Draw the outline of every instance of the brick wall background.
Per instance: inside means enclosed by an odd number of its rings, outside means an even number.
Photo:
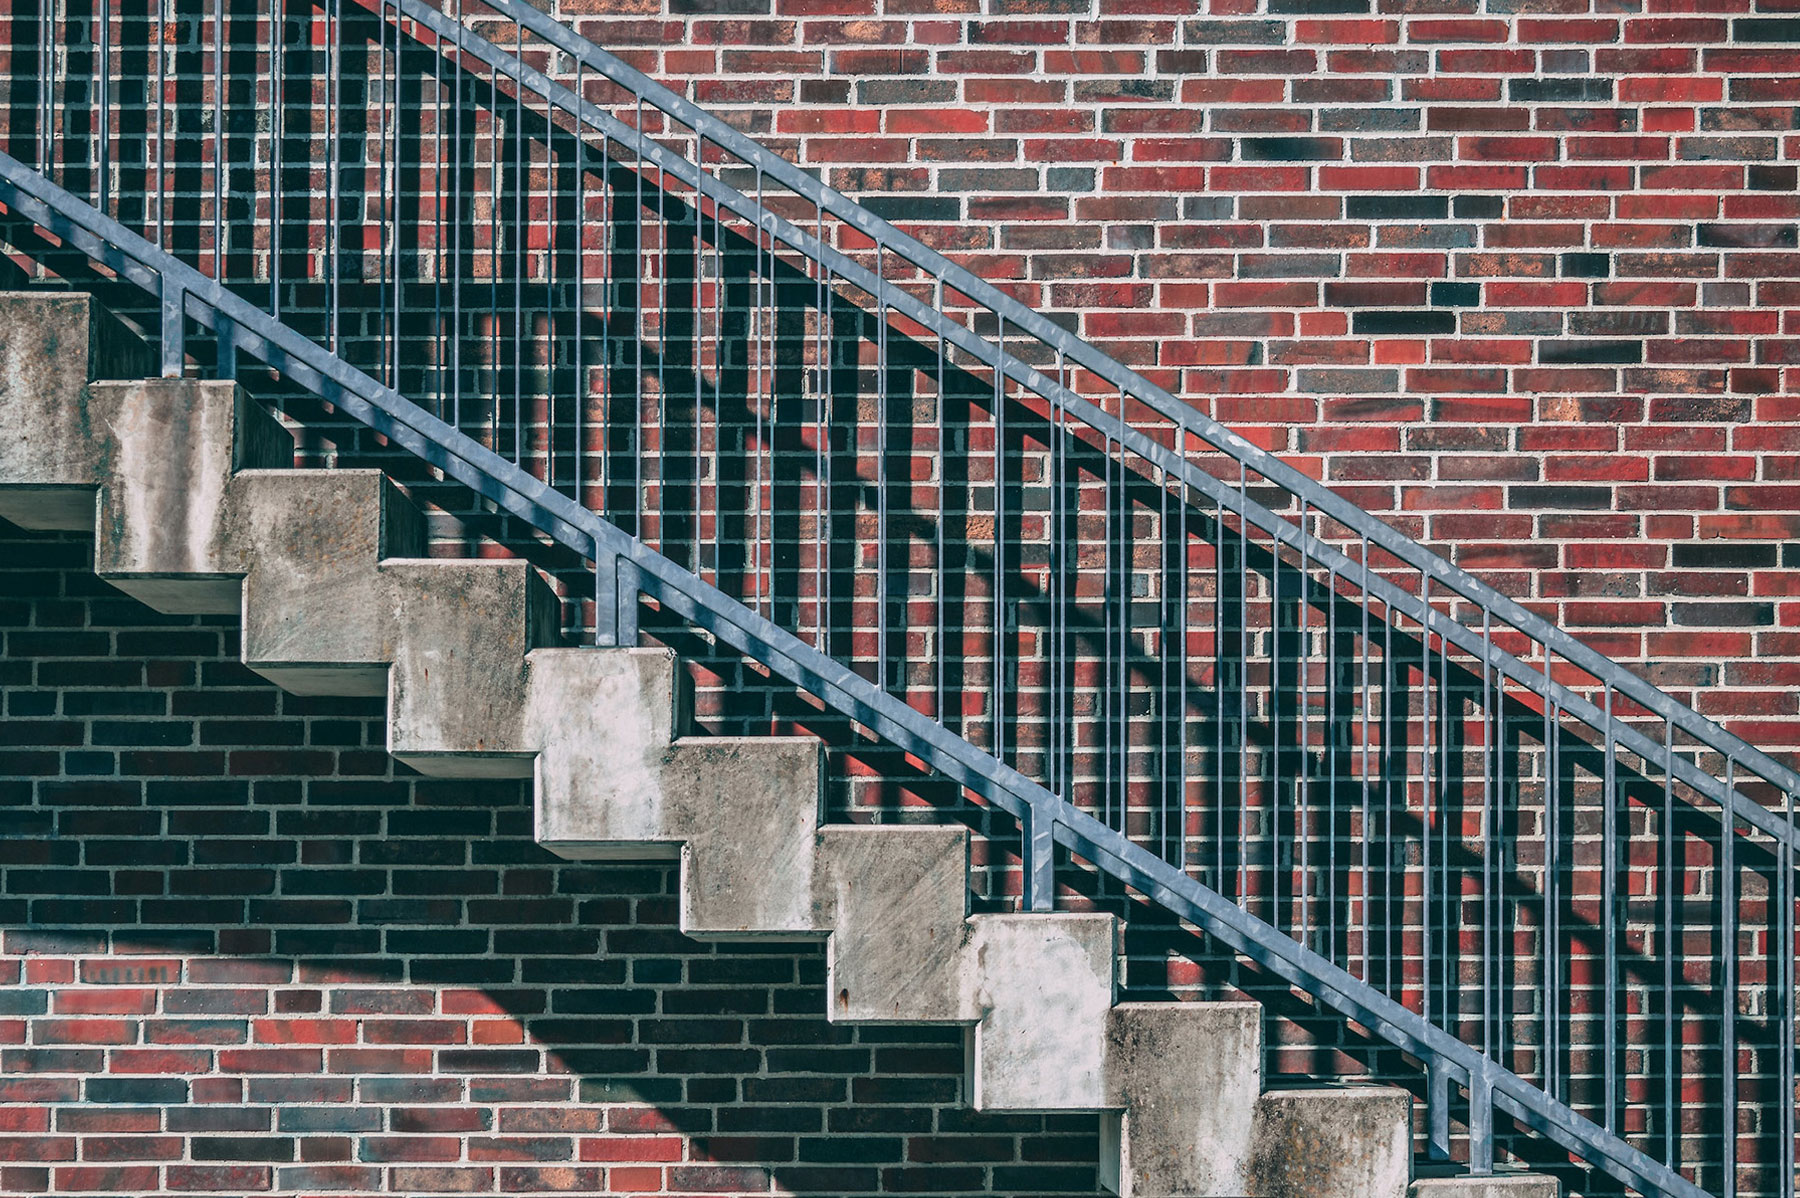
[[[1004,1194],[1095,1193],[1096,1118],[979,1116],[959,1108],[963,1046],[955,1028],[836,1028],[824,1022],[823,952],[815,946],[700,945],[675,932],[674,873],[668,866],[565,864],[531,843],[528,787],[422,780],[386,757],[382,703],[288,697],[238,666],[232,622],[158,617],[92,575],[90,539],[22,533],[0,523],[0,1112],[0,1193],[327,1193]]]
[[[1029,303],[1051,312],[1190,403],[1333,487],[1761,746],[1799,746],[1800,410],[1793,400],[1800,354],[1798,12],[1784,0],[567,0],[555,9],[577,29]]]

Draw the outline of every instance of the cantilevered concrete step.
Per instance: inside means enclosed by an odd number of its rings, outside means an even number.
[[[1105,1112],[1107,1183],[1126,1198],[1197,1198],[1214,1195],[1405,1198],[1409,1177],[1409,1096],[1379,1087],[1262,1093],[1260,1011],[1244,1004],[1115,1004],[1117,921],[1102,914],[969,915],[967,832],[954,828],[820,826],[821,747],[809,738],[688,738],[685,674],[667,651],[556,649],[556,603],[543,579],[523,562],[426,560],[421,515],[376,472],[296,472],[285,432],[231,384],[184,380],[104,381],[149,361],[78,296],[0,296],[0,516],[37,528],[94,528],[99,573],[164,612],[240,612],[246,664],[296,694],[387,695],[390,751],[417,770],[448,777],[533,776],[539,842],[570,859],[680,856],[682,929],[700,938],[827,937],[830,1019],[847,1022],[940,1022],[967,1029],[970,1102],[980,1110]],[[1540,1178],[1457,1190],[1452,1182],[1419,1183],[1418,1198],[1545,1198]]]

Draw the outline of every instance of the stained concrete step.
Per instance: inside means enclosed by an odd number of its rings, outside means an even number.
[[[535,776],[539,839],[573,859],[681,854],[681,926],[697,937],[827,936],[833,1020],[937,1021],[967,1028],[971,1103],[984,1111],[1108,1111],[1109,1183],[1125,1198],[1242,1194],[1397,1198],[1407,1190],[1410,1098],[1379,1087],[1260,1094],[1260,1013],[1238,1004],[1115,1004],[1117,922],[1107,915],[968,915],[967,834],[955,828],[821,828],[819,745],[806,738],[685,738],[684,676],[668,652],[555,649],[555,599],[525,563],[424,560],[421,517],[379,474],[294,472],[285,432],[231,384],[176,380],[104,382],[105,372],[148,359],[113,347],[117,330],[80,297],[0,296],[0,392],[0,514],[33,528],[95,528],[97,568],[117,585],[165,611],[242,612],[246,663],[296,694],[388,694],[390,751],[418,770],[450,777]],[[1541,1198],[1543,1178],[1460,1192],[1435,1181],[1415,1188],[1436,1198]]]

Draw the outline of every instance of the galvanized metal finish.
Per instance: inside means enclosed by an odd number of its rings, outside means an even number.
[[[521,1],[269,0],[264,25],[218,3],[198,16],[152,0],[158,47],[170,20],[205,30],[202,72],[158,49],[154,130],[112,134],[111,11],[102,4],[92,146],[55,127],[56,38],[13,52],[41,65],[29,130],[11,129],[0,180],[4,203],[155,297],[165,374],[179,374],[210,337],[222,375],[257,359],[593,563],[597,643],[634,643],[641,595],[757,661],[1018,821],[1020,903],[1051,910],[1061,869],[1098,868],[1424,1064],[1429,1149],[1486,1173],[1507,1141],[1495,1111],[1647,1194],[1736,1193],[1735,1161],[1765,1165],[1766,1191],[1793,1198],[1793,1104],[1704,1146],[1680,1133],[1681,1102],[1704,1101],[1731,1128],[1731,1062],[1793,1095],[1796,774],[914,239]],[[191,164],[163,113],[189,94],[209,113],[211,159]],[[1710,1078],[1684,1077],[1680,1052],[1704,1028],[1716,1050]],[[238,242],[237,210],[270,214],[267,250]],[[1720,959],[1716,984],[1684,973],[1690,940]],[[270,103],[267,131],[234,137],[245,103]],[[96,163],[82,200],[63,188],[72,160]],[[1707,902],[1687,893],[1696,862],[1712,872]]]

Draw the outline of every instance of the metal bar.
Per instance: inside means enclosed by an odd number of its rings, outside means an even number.
[[[96,0],[97,18],[97,50],[98,68],[96,82],[96,148],[95,207],[103,212],[108,211],[110,191],[109,173],[111,128],[111,0]]]
[[[1479,1176],[1493,1172],[1493,1090],[1485,1064],[1474,1071],[1469,1080],[1469,1165],[1471,1174]]]
[[[1325,678],[1326,712],[1322,740],[1324,745],[1327,786],[1327,808],[1325,856],[1326,916],[1325,942],[1327,955],[1335,951],[1337,943],[1337,863],[1338,825],[1337,784],[1341,758],[1338,751],[1343,737],[1338,724],[1337,608],[1337,582],[1335,573],[1328,571],[1325,596],[1326,630],[1326,667]]]
[[[1265,819],[1264,834],[1268,842],[1269,868],[1269,922],[1281,927],[1281,856],[1285,842],[1280,825],[1282,742],[1280,695],[1282,687],[1280,672],[1282,617],[1281,594],[1281,541],[1273,540],[1270,545],[1269,664],[1267,695],[1269,760],[1268,769],[1269,786],[1264,797]],[[1288,926],[1292,930],[1291,913]]]
[[[1185,870],[1188,856],[1188,806],[1189,670],[1190,628],[1189,562],[1190,544],[1188,525],[1189,494],[1183,484],[1177,505],[1178,591],[1180,608],[1178,626],[1178,671],[1177,714],[1178,718],[1177,797],[1177,852],[1173,863]],[[1176,451],[1185,461],[1187,454],[1187,434],[1178,428]]]
[[[1606,715],[1602,795],[1602,883],[1601,887],[1603,960],[1603,1017],[1602,1042],[1604,1098],[1604,1127],[1618,1130],[1618,1101],[1617,1022],[1618,1018],[1616,920],[1617,915],[1614,893],[1618,883],[1617,858],[1619,850],[1616,810],[1614,742],[1612,736],[1612,690],[1607,686],[1604,693]]]
[[[1678,1165],[1680,1141],[1676,1112],[1681,1083],[1682,1065],[1675,1048],[1674,1014],[1676,998],[1674,964],[1677,947],[1675,939],[1676,913],[1680,900],[1676,859],[1678,839],[1674,823],[1673,771],[1665,771],[1659,845],[1663,923],[1661,936],[1663,1047],[1663,1120],[1664,1162],[1672,1166]],[[1674,750],[1674,725],[1664,719],[1664,742],[1672,758]]]
[[[1299,928],[1306,943],[1312,944],[1309,903],[1309,873],[1310,795],[1308,787],[1308,756],[1310,752],[1309,664],[1309,588],[1311,582],[1306,551],[1302,543],[1296,592],[1298,639],[1295,665],[1298,684],[1298,698],[1295,715],[1298,756],[1295,771],[1295,823],[1299,854],[1297,886]],[[1300,501],[1299,526],[1304,533],[1307,508],[1304,500]]]
[[[1365,982],[1370,981],[1371,942],[1374,932],[1371,899],[1369,857],[1376,840],[1371,824],[1371,794],[1370,749],[1371,745],[1370,690],[1370,604],[1366,601],[1360,604],[1361,624],[1359,643],[1360,674],[1360,761],[1361,820],[1359,839],[1361,926],[1360,930],[1362,977]],[[1366,574],[1368,566],[1369,541],[1361,538],[1360,560]]]
[[[165,167],[166,157],[166,124],[169,100],[166,78],[167,74],[167,46],[165,5],[168,0],[152,0],[156,8],[156,34],[153,51],[156,58],[156,97],[153,106],[156,117],[155,180],[156,206],[156,246],[167,249],[166,214],[167,198],[169,190]],[[165,340],[165,369],[167,364]]]
[[[1559,1099],[1563,1092],[1558,1061],[1562,1048],[1560,990],[1562,959],[1559,928],[1560,906],[1560,713],[1553,703],[1546,705],[1544,715],[1545,769],[1544,795],[1545,811],[1545,919],[1543,976],[1545,989],[1544,1006],[1545,1091]],[[1546,673],[1551,669],[1551,661],[1545,660]]]
[[[888,588],[888,484],[887,465],[889,433],[887,359],[887,314],[885,304],[878,301],[874,330],[876,346],[874,435],[876,527],[875,562],[876,634],[876,682],[883,690],[888,689],[890,680],[888,634],[890,607]],[[882,247],[876,246],[876,275],[882,278],[885,273]],[[996,713],[994,754],[1001,756],[998,717]],[[997,657],[994,684],[1000,685]],[[997,710],[1001,701],[997,696],[994,701]],[[996,531],[996,550],[999,545],[999,535]]]
[[[338,124],[341,109],[341,0],[329,0],[326,12],[328,65],[327,74],[327,197],[328,219],[327,232],[328,280],[328,346],[334,354],[339,349],[340,293],[341,271],[339,240],[341,231],[340,190],[341,151]]]
[[[222,215],[227,169],[224,156],[225,146],[223,133],[224,117],[224,0],[214,0],[213,7],[213,212],[213,277],[223,279],[223,225]]]
[[[160,319],[161,372],[163,378],[180,378],[184,372],[185,306],[185,291],[181,285],[165,276],[160,287]]]
[[[1777,865],[1782,876],[1777,898],[1781,906],[1780,933],[1781,994],[1775,1030],[1780,1040],[1781,1145],[1775,1156],[1781,1170],[1781,1198],[1795,1198],[1796,1168],[1800,1163],[1795,1154],[1796,1106],[1792,1098],[1796,1088],[1795,1044],[1800,1043],[1800,1025],[1796,1018],[1795,880],[1796,854],[1792,845],[1782,844],[1777,854]],[[1796,813],[1796,794],[1788,790],[1785,797],[1785,816],[1790,824],[1794,824]]]
[[[515,465],[525,459],[525,436],[522,396],[523,363],[523,280],[526,267],[525,248],[529,232],[530,185],[525,159],[527,138],[524,120],[524,89],[515,78],[514,101],[513,273],[512,346],[511,370],[513,377],[513,448]],[[515,52],[522,60],[524,26],[515,26]],[[664,227],[661,277],[666,288],[667,263],[666,221]],[[659,405],[664,392],[660,384],[661,365],[666,356],[666,338],[659,356]],[[659,491],[666,507],[666,491],[659,471]],[[663,319],[667,312],[665,294],[663,298]],[[659,444],[664,434],[659,426]]]
[[[1249,612],[1248,521],[1244,514],[1247,502],[1247,466],[1240,460],[1237,485],[1239,548],[1237,561],[1239,653],[1236,672],[1238,696],[1238,771],[1239,795],[1238,848],[1236,897],[1247,912],[1249,798],[1249,775],[1247,767],[1247,751],[1249,736],[1248,682],[1247,677],[1250,647]]]
[[[1006,604],[1005,571],[1005,421],[1004,370],[994,371],[993,445],[994,523],[993,535],[994,553],[991,594],[993,637],[991,668],[993,672],[991,745],[994,755],[1005,761],[1006,656],[1004,624]],[[1003,319],[996,328],[996,347],[1004,357],[1006,328]],[[882,330],[884,335],[883,368],[885,372],[885,312],[883,308]],[[883,249],[877,248],[877,261],[882,261]]]
[[[1736,821],[1728,810],[1720,821],[1721,867],[1719,886],[1722,927],[1718,950],[1723,976],[1722,993],[1719,1000],[1722,1034],[1721,1077],[1723,1198],[1735,1198],[1737,1190],[1737,1006],[1738,944],[1737,924],[1738,884],[1736,873]],[[1735,789],[1734,763],[1728,756],[1725,762],[1725,785],[1728,790]]]
[[[285,84],[285,32],[284,0],[270,0],[270,173],[270,254],[269,259],[270,293],[269,309],[272,316],[279,318],[281,310],[280,294],[284,216],[284,174],[283,151],[286,131]]]
[[[903,705],[887,701],[855,676],[549,488],[511,467],[371,379],[157,250],[5,156],[0,156],[0,198],[139,285],[155,286],[156,273],[138,262],[153,262],[201,300],[208,318],[221,313],[246,327],[245,350],[287,373],[297,385],[331,395],[344,411],[574,549],[607,546],[631,558],[660,602],[737,649],[755,651],[774,671],[863,722],[877,735],[915,743],[922,761],[988,793],[999,807],[1016,815],[1040,788]],[[1334,1010],[1357,1020],[1405,1051],[1441,1058],[1464,1075],[1480,1061],[1470,1049],[1369,989],[1331,963],[1259,923],[1192,880],[1066,804],[1057,813],[1057,837],[1122,881],[1203,926],[1225,945],[1306,988]],[[1503,1070],[1496,1080],[1496,1104],[1629,1184],[1655,1185],[1683,1198],[1700,1198],[1699,1189]]]
[[[1422,622],[1420,636],[1420,655],[1421,739],[1420,760],[1422,804],[1420,834],[1422,861],[1422,878],[1420,895],[1422,951],[1421,1014],[1429,1021],[1432,1017],[1433,932],[1432,928],[1433,840],[1432,709],[1431,639],[1429,625]],[[1430,595],[1431,576],[1422,575],[1420,598],[1422,611],[1431,612]],[[1441,1145],[1433,1138],[1434,1159],[1446,1159],[1435,1155]],[[1448,1152],[1447,1139],[1440,1148],[1444,1153]]]
[[[588,507],[584,485],[587,450],[586,410],[590,392],[585,356],[587,305],[586,299],[587,199],[588,148],[586,139],[576,130],[570,140],[575,162],[575,194],[573,338],[572,352],[574,368],[572,383],[573,429],[572,493],[578,503]],[[583,64],[576,63],[575,82],[576,95],[585,95]],[[600,505],[604,509],[603,496]]]

